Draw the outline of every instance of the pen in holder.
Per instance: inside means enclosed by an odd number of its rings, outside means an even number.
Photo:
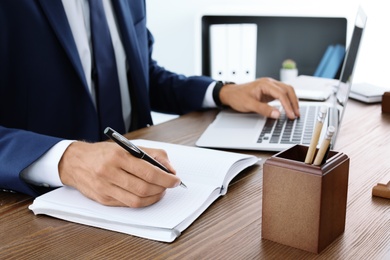
[[[266,160],[263,169],[263,193],[262,216],[262,237],[279,243],[315,253],[319,253],[344,232],[345,226],[349,165],[349,159],[347,155],[331,150],[327,152],[325,163],[318,165],[304,163],[308,147],[301,145],[296,145],[291,148],[281,152]]]

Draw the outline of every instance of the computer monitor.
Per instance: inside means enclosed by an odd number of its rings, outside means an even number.
[[[218,24],[257,24],[256,78],[267,76],[279,79],[279,72],[283,61],[288,58],[292,59],[296,62],[300,75],[313,75],[328,46],[336,44],[346,45],[347,29],[347,19],[342,17],[300,17],[278,16],[249,16],[217,15],[203,15],[202,20],[202,75],[211,76],[211,61],[210,26]],[[339,78],[339,72],[335,77]]]

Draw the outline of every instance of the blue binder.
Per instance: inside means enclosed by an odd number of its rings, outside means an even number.
[[[345,55],[345,48],[342,44],[339,44],[335,45],[329,45],[324,54],[313,76],[327,78],[333,78],[336,76],[337,72],[340,67]]]

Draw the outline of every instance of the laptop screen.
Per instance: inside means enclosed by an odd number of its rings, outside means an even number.
[[[344,114],[346,104],[348,100],[349,94],[351,87],[353,76],[353,74],[357,58],[360,45],[367,18],[367,17],[362,8],[359,7],[350,43],[347,51],[345,57],[340,76],[339,84],[336,91],[334,100],[337,113],[334,118],[335,122],[330,123],[337,126],[336,129],[338,129],[339,121],[340,123]],[[333,140],[335,140],[335,136]]]

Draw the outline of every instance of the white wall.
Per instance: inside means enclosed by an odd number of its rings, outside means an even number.
[[[233,0],[146,0],[148,16],[148,26],[155,38],[154,52],[153,56],[161,65],[170,70],[187,75],[199,74],[201,70],[200,61],[200,18],[202,14],[236,14],[259,15],[274,15],[311,16],[315,15],[324,16],[339,16],[348,18],[348,35],[347,40],[349,40],[356,13],[359,5],[364,9],[368,17],[365,34],[364,34],[354,78],[354,82],[364,82],[389,87],[387,63],[390,58],[390,11],[385,6],[385,0],[329,0],[325,1],[301,0],[290,1],[286,0]]]

